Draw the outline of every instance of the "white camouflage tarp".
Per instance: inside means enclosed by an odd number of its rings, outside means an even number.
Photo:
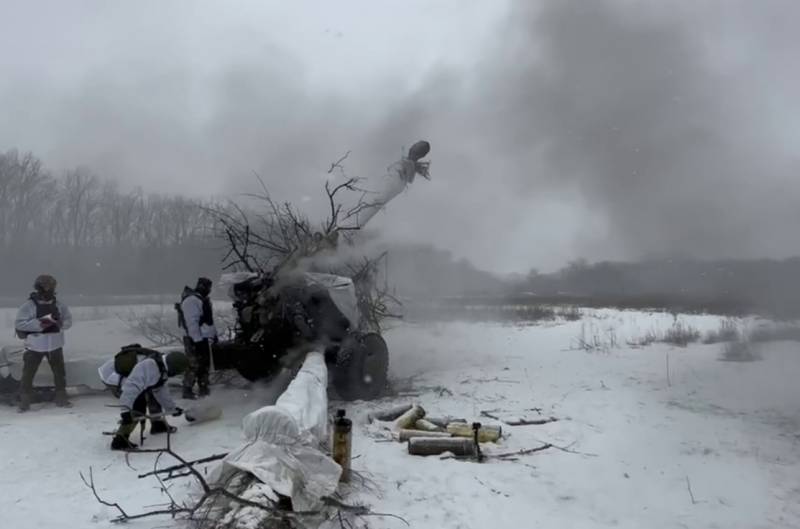
[[[251,474],[275,493],[291,498],[294,511],[307,511],[319,508],[321,498],[335,493],[341,473],[341,467],[321,451],[321,444],[326,439],[328,430],[327,393],[327,369],[322,352],[310,352],[306,357],[301,369],[274,405],[263,407],[246,416],[243,421],[243,430],[245,441],[241,447],[233,451],[214,469],[209,478],[211,486],[229,483],[234,474],[244,472]],[[277,500],[277,496],[272,496],[271,500]]]

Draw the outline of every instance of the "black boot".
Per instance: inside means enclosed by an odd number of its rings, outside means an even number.
[[[205,397],[210,395],[210,390],[208,385],[206,384],[201,384],[203,385],[199,385],[199,389],[198,393],[199,397]]]
[[[166,421],[161,420],[159,421],[151,421],[150,433],[154,435],[157,434],[168,433],[172,434],[176,432],[177,428],[168,424]]]
[[[135,450],[138,446],[127,438],[119,435],[115,435],[112,440],[111,446],[111,450],[123,450],[121,451]]]
[[[195,400],[197,398],[196,397],[191,387],[184,387],[183,390],[182,394],[182,398],[185,399]]]
[[[54,399],[55,404],[57,407],[70,408],[73,406],[69,400],[65,391],[56,391]]]
[[[23,413],[29,411],[31,398],[29,393],[23,393],[19,395],[18,412]]]

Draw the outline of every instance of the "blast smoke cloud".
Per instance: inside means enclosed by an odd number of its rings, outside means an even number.
[[[715,4],[719,9],[704,11],[682,4],[666,6],[656,3],[566,1],[545,3],[540,10],[518,1],[510,48],[501,53],[505,60],[494,65],[484,96],[503,102],[490,108],[482,121],[498,125],[492,131],[504,155],[517,161],[517,167],[539,167],[535,177],[525,175],[516,181],[521,190],[534,194],[540,189],[564,189],[574,185],[589,213],[602,217],[607,224],[607,237],[577,237],[591,256],[640,256],[644,254],[687,254],[704,257],[753,257],[795,254],[799,249],[788,227],[798,223],[798,186],[789,184],[798,166],[795,154],[780,141],[786,123],[773,123],[765,112],[769,104],[780,104],[780,88],[753,77],[753,62],[770,53],[768,28],[745,28],[752,59],[722,61],[719,56],[728,46],[708,41],[715,34],[730,37],[720,26],[739,21],[763,9],[787,17],[798,10],[789,3],[771,2],[757,6],[740,2]]]
[[[313,209],[329,163],[351,148],[348,175],[377,175],[417,138],[432,141],[432,182],[419,182],[372,223],[391,240],[431,242],[495,271],[551,270],[574,258],[623,259],[653,254],[688,254],[700,257],[779,257],[799,253],[793,227],[800,218],[796,178],[798,137],[794,98],[800,83],[792,52],[798,41],[792,26],[800,7],[790,1],[658,2],[552,0],[539,2],[517,0],[490,4],[407,2],[394,8],[357,2],[288,6],[279,3],[243,2],[238,10],[203,2],[138,7],[100,2],[75,5],[17,3],[0,24],[0,46],[19,51],[1,57],[0,102],[7,118],[0,125],[0,147],[35,150],[52,169],[86,165],[98,173],[151,189],[202,195],[254,190],[253,170],[264,177],[273,195]],[[37,39],[30,39],[30,24],[43,4],[48,7]]]

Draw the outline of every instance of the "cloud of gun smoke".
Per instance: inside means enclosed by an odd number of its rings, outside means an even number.
[[[411,239],[432,219],[423,212],[438,212],[435,231],[465,243],[458,249],[470,256],[491,255],[496,263],[542,264],[546,268],[580,256],[596,259],[634,259],[646,256],[694,256],[704,258],[783,257],[800,253],[794,231],[800,220],[797,146],[797,113],[791,114],[800,80],[790,52],[799,43],[791,24],[800,14],[800,5],[778,1],[753,4],[741,1],[698,6],[691,2],[672,2],[666,7],[657,2],[554,0],[539,4],[518,0],[475,70],[466,73],[444,70],[431,77],[416,94],[395,107],[371,136],[376,143],[395,144],[407,136],[427,135],[433,143],[433,182],[418,185],[401,207],[413,206],[420,216],[400,222],[389,214],[384,229]]]
[[[0,147],[34,148],[49,165],[84,163],[102,174],[153,188],[202,194],[255,189],[254,170],[264,177],[274,197],[317,208],[326,166],[349,148],[348,175],[379,176],[405,146],[422,137],[432,142],[432,182],[419,181],[372,223],[390,238],[432,242],[494,270],[551,269],[577,257],[626,259],[651,254],[690,254],[703,257],[781,256],[800,252],[794,232],[800,218],[796,149],[800,143],[794,99],[800,88],[800,69],[792,67],[798,39],[791,22],[800,15],[800,5],[788,1],[696,3],[688,0],[664,3],[621,0],[549,0],[538,3],[516,0],[501,24],[486,20],[491,30],[471,63],[413,66],[406,56],[403,66],[362,87],[362,80],[333,88],[311,75],[307,60],[271,43],[266,34],[219,33],[207,37],[231,49],[205,61],[172,33],[186,13],[172,6],[171,21],[160,27],[120,14],[119,27],[147,29],[149,37],[124,53],[114,48],[113,60],[99,60],[70,85],[49,83],[47,67],[5,68],[13,74],[0,81],[0,98],[12,127],[0,125]]]
[[[726,3],[727,9],[703,11],[671,3],[669,10],[656,3],[590,2],[575,1],[549,1],[539,10],[519,1],[508,41],[513,43],[490,68],[490,82],[484,96],[498,103],[488,108],[482,121],[494,124],[488,135],[498,140],[502,155],[516,160],[518,169],[526,166],[526,159],[539,170],[516,180],[522,191],[533,193],[540,187],[577,185],[587,209],[599,213],[608,223],[608,239],[584,241],[592,253],[633,257],[650,253],[682,253],[707,257],[785,255],[800,251],[793,233],[799,219],[800,187],[792,182],[800,164],[781,137],[794,117],[775,123],[769,105],[780,104],[780,76],[759,75],[758,61],[767,61],[775,46],[787,43],[770,41],[772,32],[788,34],[790,28],[770,25],[776,18],[795,19],[799,8],[787,2],[769,2],[757,5],[742,2]],[[727,35],[713,20],[717,16],[731,23],[751,15],[753,21],[742,35],[744,50],[739,53],[731,43],[708,41],[710,37]],[[764,71],[774,73],[786,64],[764,64]],[[763,20],[764,9],[773,19]],[[613,252],[598,250],[606,244]]]

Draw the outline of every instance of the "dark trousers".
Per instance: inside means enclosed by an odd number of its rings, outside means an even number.
[[[66,395],[66,377],[63,350],[60,348],[50,352],[39,352],[26,350],[23,356],[23,368],[20,389],[21,397],[29,402],[33,389],[33,380],[43,358],[47,357],[51,369],[53,373],[56,395]]]
[[[134,402],[132,410],[141,415],[147,414],[153,416],[162,414],[162,407],[149,389],[140,394]]]
[[[183,381],[183,386],[185,390],[192,390],[195,383],[201,388],[208,388],[209,382],[210,356],[209,341],[206,339],[195,343],[190,337],[184,337],[184,346],[189,365],[184,374]]]
[[[133,404],[132,411],[134,415],[146,415],[153,416],[162,414],[162,408],[150,390],[146,390],[139,395]],[[137,426],[136,420],[131,422],[121,424],[116,434],[127,439]],[[157,423],[165,423],[163,416],[155,419],[150,418],[151,427]]]

